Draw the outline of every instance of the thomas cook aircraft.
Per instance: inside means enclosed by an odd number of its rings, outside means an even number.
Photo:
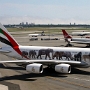
[[[14,63],[18,64],[25,65],[26,71],[30,72],[31,73],[42,73],[43,71],[43,65],[46,65],[55,69],[56,72],[63,73],[70,73],[71,71],[71,67],[82,67],[89,66],[88,62],[90,62],[89,59],[90,61],[90,49],[88,48],[78,48],[62,47],[50,47],[34,46],[25,46],[19,45],[15,39],[13,37],[1,23],[0,25],[0,42],[2,46],[0,49],[0,53],[8,56],[11,57],[15,58],[17,60],[6,60],[8,61],[1,60],[0,63]]]

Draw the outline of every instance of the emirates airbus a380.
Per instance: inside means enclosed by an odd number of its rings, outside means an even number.
[[[34,46],[25,46],[19,45],[15,39],[13,37],[7,30],[4,26],[0,24],[0,42],[2,45],[2,47],[0,49],[0,53],[8,56],[17,59],[17,60],[0,61],[0,63],[18,63],[22,65],[26,65],[26,71],[27,71],[31,73],[42,73],[43,71],[43,65],[46,65],[55,69],[56,72],[63,73],[70,73],[71,71],[71,67],[80,67],[89,66],[88,62],[90,62],[90,49],[88,48],[78,48],[62,47],[50,47]]]

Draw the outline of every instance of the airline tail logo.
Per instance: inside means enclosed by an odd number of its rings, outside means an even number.
[[[8,35],[9,34],[0,28],[0,34],[3,34],[1,35],[0,36],[0,40],[1,42],[6,44],[7,45],[11,46],[12,47],[18,46],[18,44],[14,41],[12,37]]]
[[[64,37],[65,38],[73,38],[64,30],[62,30]]]
[[[21,50],[19,49],[19,45],[16,41],[12,36],[3,25],[0,24],[0,39],[1,43],[5,44],[6,45],[11,46],[16,52],[22,56],[25,56],[23,57],[28,58],[26,56],[22,54]]]

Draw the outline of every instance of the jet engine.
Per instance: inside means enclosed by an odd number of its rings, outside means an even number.
[[[55,71],[61,73],[70,73],[71,71],[71,66],[68,64],[59,64],[55,66]]]
[[[26,71],[30,72],[31,73],[42,73],[43,71],[43,65],[42,64],[32,63],[34,64],[30,64],[26,66]]]

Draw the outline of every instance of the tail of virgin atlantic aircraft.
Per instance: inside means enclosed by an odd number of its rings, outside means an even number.
[[[64,38],[66,39],[70,38],[71,39],[72,38],[64,29],[62,30]]]
[[[0,24],[0,44],[3,44],[1,45],[2,47],[11,46],[13,48],[14,47],[19,46],[19,45],[13,37],[1,23]]]

